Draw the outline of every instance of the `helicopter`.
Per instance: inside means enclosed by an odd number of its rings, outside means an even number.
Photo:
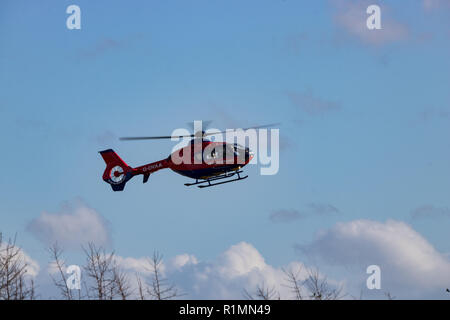
[[[110,185],[113,191],[123,191],[126,183],[135,176],[139,175],[143,175],[143,183],[147,182],[151,174],[163,169],[170,169],[176,173],[196,180],[195,182],[185,183],[184,186],[196,186],[200,188],[205,188],[246,179],[249,176],[241,176],[243,167],[251,161],[254,155],[252,151],[247,147],[243,147],[237,143],[217,142],[209,140],[208,136],[229,132],[229,130],[216,132],[206,132],[202,130],[198,130],[194,134],[173,136],[156,136],[124,137],[120,138],[121,141],[192,138],[188,145],[171,153],[167,158],[137,167],[131,167],[112,149],[103,150],[99,152],[106,164],[106,168],[103,174],[103,180]],[[242,130],[265,128],[276,125],[275,123],[266,125],[249,127]]]

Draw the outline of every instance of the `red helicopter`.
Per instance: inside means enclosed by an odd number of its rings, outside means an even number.
[[[192,139],[188,145],[175,151],[165,159],[137,167],[133,168],[128,165],[111,149],[104,150],[99,152],[106,163],[106,168],[103,174],[103,180],[112,186],[113,191],[122,191],[129,180],[137,175],[143,175],[143,184],[148,181],[150,174],[162,169],[169,168],[173,171],[181,175],[186,176],[196,180],[192,183],[185,183],[186,187],[196,185],[200,188],[204,188],[245,179],[249,176],[241,176],[242,168],[250,162],[253,157],[253,153],[247,148],[236,143],[214,142],[204,138],[207,136],[224,133],[230,130],[208,133],[202,130],[194,134],[177,136],[126,137],[120,138],[120,140],[141,140],[164,139],[180,138],[191,137]],[[276,124],[250,127],[242,130],[264,128],[269,127]]]

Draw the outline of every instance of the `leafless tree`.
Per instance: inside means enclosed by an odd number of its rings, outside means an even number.
[[[302,284],[300,280],[301,267],[300,266],[297,270],[289,269],[290,270],[283,269],[284,274],[285,273],[286,277],[285,281],[287,282],[286,287],[290,289],[290,290],[293,294],[295,300],[303,300],[302,289],[301,291]]]
[[[264,282],[259,285],[258,285],[254,294],[254,295],[250,293],[246,290],[244,288],[244,296],[246,299],[253,300],[257,299],[264,300],[280,300],[280,296],[279,292],[274,288],[276,287],[267,287]]]
[[[321,277],[318,268],[310,268],[306,271],[308,272],[308,276],[304,282],[303,286],[304,285],[310,294],[309,297],[314,300],[337,300],[343,298],[342,289],[341,285],[335,288],[330,286],[326,277]]]
[[[131,296],[130,284],[126,275],[116,262],[114,253],[107,254],[103,248],[97,247],[93,243],[89,243],[87,248],[82,247],[86,257],[86,264],[83,268],[88,279],[89,283],[85,284],[86,292],[86,296],[93,299],[104,300],[121,299],[125,300]]]
[[[49,254],[50,252],[51,263],[53,263],[56,268],[57,275],[56,276],[49,274],[53,282],[58,289],[62,297],[67,300],[71,300],[74,299],[73,291],[69,289],[67,285],[66,268],[65,261],[62,257],[63,251],[61,247],[55,242],[53,245],[48,248]],[[78,292],[78,299],[81,299],[81,290],[77,290]]]
[[[313,299],[314,300],[336,300],[341,299],[345,296],[342,292],[342,286],[333,287],[328,282],[327,278],[322,276],[317,268],[311,268],[307,269],[307,278],[302,280],[300,276],[302,270],[300,267],[296,270],[291,269],[289,270],[282,269],[286,276],[284,284],[280,284],[290,289],[290,290],[294,295],[295,300]],[[248,291],[244,289],[244,297],[251,300],[256,299],[270,300],[277,299],[282,299],[279,293],[274,287],[270,288],[263,283],[258,285],[254,294],[249,293]]]
[[[385,295],[388,300],[395,300],[396,298],[394,295],[393,297],[389,291],[388,291],[384,293]]]
[[[163,257],[159,252],[155,251],[152,257],[148,260],[150,265],[150,271],[152,275],[150,283],[146,286],[145,291],[151,299],[160,300],[167,300],[175,298],[184,295],[179,292],[175,285],[168,283],[167,279],[162,276],[162,269]],[[145,298],[144,291],[140,279],[138,283],[141,299]]]
[[[112,269],[113,277],[116,288],[117,295],[118,295],[120,299],[125,300],[126,300],[131,296],[132,292],[131,287],[129,283],[128,278],[124,271],[116,265],[114,265]]]
[[[138,299],[143,300],[147,299],[146,298],[144,286],[142,282],[141,278],[137,273],[136,276],[136,280],[138,288]]]
[[[162,255],[156,252],[154,253],[153,257],[148,259],[151,278],[149,282],[145,281],[136,273],[137,289],[137,293],[131,289],[131,285],[128,276],[118,264],[114,252],[108,254],[104,248],[95,246],[93,243],[89,243],[86,247],[82,247],[87,261],[83,267],[85,277],[83,277],[82,286],[82,290],[78,290],[78,299],[91,299],[104,300],[137,298],[142,300],[147,299],[166,300],[181,296],[176,287],[168,283],[167,279],[162,276]],[[62,296],[66,299],[70,300],[75,298],[73,291],[68,288],[65,262],[62,256],[63,251],[56,243],[48,249],[52,260],[57,270],[57,276],[51,275],[52,279]]]
[[[20,248],[16,246],[16,238],[7,242],[3,242],[2,235],[0,232],[0,300],[15,300],[36,299],[35,288],[33,279],[27,279],[27,270],[28,264],[24,259],[23,254]]]
[[[360,293],[358,297],[353,295],[350,295],[351,298],[352,296],[353,300],[363,300],[363,288],[362,290],[361,288]]]

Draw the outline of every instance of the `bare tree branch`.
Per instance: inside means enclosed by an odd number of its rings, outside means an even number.
[[[396,298],[394,295],[393,297],[389,291],[384,293],[387,299],[390,300],[395,300]]]
[[[106,300],[121,299],[125,300],[130,297],[131,293],[129,281],[126,275],[116,263],[114,252],[107,254],[103,248],[99,247],[97,248],[94,243],[89,243],[87,248],[83,248],[86,258],[86,264],[83,268],[87,277],[90,281],[86,286],[87,297],[100,300]]]
[[[167,279],[163,278],[161,273],[163,265],[162,264],[162,255],[156,251],[155,251],[153,255],[149,260],[150,270],[152,274],[152,278],[150,283],[146,289],[147,294],[149,295],[151,299],[160,300],[167,300],[175,298],[184,295],[179,293],[177,288],[173,284],[169,284]]]
[[[63,251],[56,242],[48,248],[52,262],[57,268],[58,278],[50,274],[50,276],[54,284],[58,289],[62,297],[67,300],[72,300],[73,298],[72,291],[68,288],[67,283],[67,279],[65,271],[66,267],[65,262],[62,258]]]
[[[21,249],[16,246],[16,236],[12,241],[11,239],[7,242],[3,242],[2,234],[0,232],[0,300],[15,300],[36,299],[34,281],[31,279],[27,282],[27,269],[28,265],[23,256]]]
[[[344,297],[342,293],[342,287],[340,286],[336,288],[330,287],[330,286],[326,277],[321,277],[318,268],[309,268],[308,271],[308,278],[304,281],[304,285],[308,290],[310,294],[310,298],[316,300],[338,300]]]
[[[286,279],[287,285],[284,285],[288,288],[293,292],[295,300],[303,300],[303,296],[302,296],[300,279],[301,267],[300,267],[295,271],[291,269],[289,270],[282,269],[285,274],[287,278]]]
[[[144,291],[145,291],[143,286],[142,281],[139,275],[137,273],[136,275],[136,279],[138,287],[138,296],[140,300],[146,300],[146,297]]]
[[[280,300],[280,295],[278,291],[273,287],[270,288],[266,286],[263,281],[263,283],[257,286],[254,296],[247,291],[245,288],[243,293],[245,298],[251,300],[259,299],[262,300]]]

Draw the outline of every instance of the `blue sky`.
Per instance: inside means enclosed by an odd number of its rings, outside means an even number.
[[[19,244],[40,266],[43,274],[48,258],[45,250],[49,229],[29,228],[45,212],[57,217],[71,211],[63,208],[69,203],[73,208],[91,208],[100,216],[108,233],[107,245],[123,257],[144,257],[157,249],[169,258],[185,253],[194,254],[199,261],[211,261],[232,246],[242,242],[250,244],[262,255],[268,265],[283,266],[295,260],[313,264],[299,247],[313,249],[324,256],[320,233],[334,234],[338,222],[347,226],[364,219],[396,233],[396,227],[388,224],[389,219],[404,223],[414,235],[427,242],[447,266],[450,249],[449,234],[450,146],[449,137],[450,107],[450,7],[445,0],[386,1],[132,1],[16,1],[2,1],[0,8],[0,93],[2,182],[0,186],[0,231],[7,236],[18,234]],[[245,168],[250,177],[245,181],[204,190],[185,187],[186,178],[169,171],[157,172],[144,186],[139,178],[131,179],[123,193],[113,193],[101,178],[105,166],[97,151],[111,147],[132,167],[166,158],[175,143],[170,141],[120,142],[116,137],[139,135],[165,135],[196,119],[214,119],[212,127],[221,128],[280,122],[280,170],[275,176],[261,176],[256,165]],[[381,5],[383,30],[368,31],[365,27],[365,8],[372,3]],[[81,7],[81,30],[67,30],[65,10],[71,3]],[[324,261],[319,265],[337,279],[365,278],[365,269],[358,268],[350,275]],[[269,217],[286,210],[297,213],[297,218],[276,223]],[[66,253],[76,264],[81,260],[79,250],[69,248]],[[317,206],[336,209],[319,214]],[[390,264],[381,248],[379,259]],[[401,293],[407,285],[392,284]],[[372,225],[356,224],[361,230]],[[430,296],[443,297],[433,291]]]

